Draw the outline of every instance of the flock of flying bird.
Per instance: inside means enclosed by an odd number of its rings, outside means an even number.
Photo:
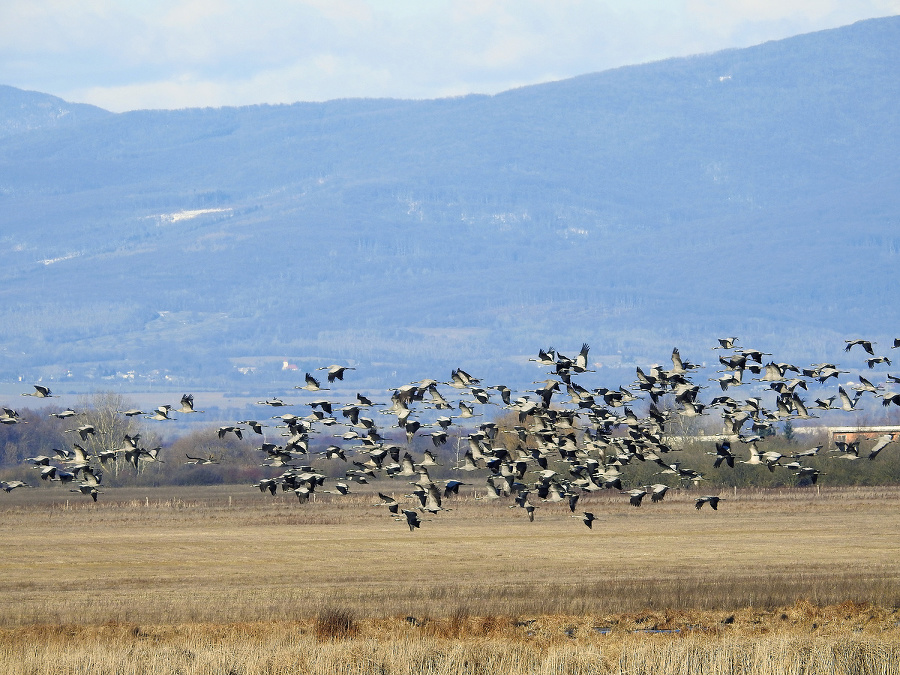
[[[713,378],[723,393],[704,404],[698,397],[703,387],[690,378],[701,366],[683,359],[676,347],[671,354],[671,367],[636,368],[636,380],[628,387],[587,389],[575,381],[589,371],[587,344],[572,358],[547,348],[530,360],[549,370],[547,378],[518,397],[504,385],[486,385],[461,369],[453,370],[447,383],[428,379],[391,389],[390,403],[377,403],[359,392],[353,401],[341,403],[322,398],[303,402],[312,411],[303,417],[286,411],[269,417],[273,422],[249,419],[217,428],[219,439],[232,432],[241,439],[248,430],[262,437],[263,466],[279,471],[253,485],[263,492],[292,491],[303,504],[318,492],[351,495],[354,485],[385,477],[399,479],[412,486],[400,500],[379,491],[380,505],[412,531],[421,526],[420,514],[445,512],[444,502],[459,494],[461,486],[474,486],[476,500],[510,499],[512,508],[521,508],[531,522],[541,504],[563,502],[573,514],[582,495],[607,490],[622,492],[636,508],[648,495],[652,504],[662,501],[670,488],[705,480],[701,471],[671,459],[674,421],[705,415],[720,408],[723,426],[715,445],[713,467],[745,464],[789,471],[815,484],[822,471],[806,464],[822,451],[823,445],[789,455],[759,449],[773,428],[782,421],[813,418],[812,411],[839,410],[854,412],[865,394],[880,398],[883,406],[900,405],[900,394],[884,391],[888,383],[900,383],[900,378],[888,375],[885,383],[875,384],[859,374],[857,384],[837,387],[837,393],[806,402],[798,393],[847,373],[835,364],[823,363],[803,367],[763,360],[772,354],[738,346],[736,337],[717,339],[722,376]],[[144,449],[137,434],[125,436],[120,447],[91,454],[81,445],[28,459],[44,480],[79,484],[71,490],[98,499],[103,467],[121,458],[136,467],[142,462],[158,462],[161,448]],[[458,478],[436,481],[431,476],[454,425],[458,428]],[[652,461],[672,483],[626,487],[627,465]],[[138,409],[115,412],[159,421],[172,419],[171,413],[195,414],[193,396],[185,394],[178,409],[166,404],[148,413]],[[488,421],[477,423],[478,410],[492,403],[512,412],[516,422],[509,429]],[[760,395],[737,400],[726,392],[754,381],[771,393],[775,404],[766,408]],[[342,477],[334,479],[311,465],[313,455],[347,463]],[[858,347],[869,355],[867,367],[891,363],[887,356],[876,356],[871,340],[846,340],[845,351]],[[829,452],[849,461],[860,458],[860,442],[837,443]],[[308,372],[304,384],[295,388],[319,396],[328,389]],[[886,433],[863,456],[873,461],[895,438]],[[693,503],[698,510],[707,504],[716,511],[722,496],[702,494]],[[328,383],[343,379],[350,366],[326,366]],[[68,429],[84,442],[97,431],[91,424]],[[270,410],[295,407],[277,397],[257,402]],[[3,406],[0,424],[14,424],[21,421],[17,412]],[[217,464],[218,458],[187,455],[186,464]],[[418,452],[412,448],[415,436],[430,438],[431,448]],[[28,396],[53,397],[49,388],[36,384]],[[0,482],[5,492],[28,485],[22,481]],[[78,413],[71,409],[51,414],[62,419],[74,418]],[[596,515],[585,510],[580,517],[590,529]],[[278,443],[268,439],[266,428],[276,427]],[[646,404],[646,413],[640,417],[634,410]],[[459,459],[459,444],[465,441],[465,453]],[[739,460],[738,446],[747,448]],[[388,421],[380,424],[376,411]],[[450,397],[447,387],[460,394]],[[344,433],[331,433],[342,425]]]

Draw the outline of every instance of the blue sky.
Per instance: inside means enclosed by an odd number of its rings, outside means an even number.
[[[494,93],[522,85],[555,80],[614,67],[753,44],[847,24],[868,18],[900,14],[899,0],[211,0],[4,0],[0,5],[0,84],[50,93],[71,101],[92,103],[113,111],[315,101],[352,97],[432,98],[470,93]]]

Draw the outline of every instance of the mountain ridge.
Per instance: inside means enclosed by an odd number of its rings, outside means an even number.
[[[0,138],[30,131],[76,125],[85,120],[98,118],[114,114],[100,108],[86,104],[71,103],[57,97],[37,92],[23,90],[0,84]]]
[[[73,107],[73,120],[0,137],[0,201],[3,205],[0,262],[4,358],[0,379],[50,377],[98,378],[121,369],[164,370],[188,382],[241,382],[234,363],[260,358],[260,377],[283,378],[276,355],[376,364],[378,384],[397,371],[416,377],[469,363],[512,376],[539,346],[592,343],[600,354],[619,355],[623,363],[662,361],[675,341],[709,344],[718,331],[783,343],[803,358],[824,357],[832,341],[856,329],[887,336],[900,318],[883,279],[896,280],[898,185],[897,68],[900,63],[900,17],[889,17],[746,48],[637,65],[498,93],[432,100],[356,99],[274,106],[118,113]],[[9,108],[9,88],[0,88],[0,120]]]

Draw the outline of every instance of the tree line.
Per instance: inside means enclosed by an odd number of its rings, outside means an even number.
[[[23,480],[32,485],[53,486],[51,481],[39,481],[39,473],[30,458],[53,455],[56,449],[70,449],[76,442],[92,454],[121,448],[126,436],[139,437],[143,447],[160,447],[160,462],[129,464],[120,458],[103,465],[103,485],[113,487],[176,485],[252,484],[264,475],[262,442],[280,442],[280,430],[270,429],[266,438],[246,431],[241,439],[230,433],[221,435],[214,424],[198,426],[172,439],[164,439],[143,416],[126,416],[121,412],[135,407],[122,394],[103,392],[80,398],[74,417],[58,418],[62,408],[18,409],[19,423],[0,425],[0,480]],[[821,483],[830,486],[870,485],[894,485],[900,483],[900,453],[890,452],[880,455],[876,461],[866,461],[864,452],[855,462],[833,452],[826,433],[804,434],[786,424],[767,440],[767,447],[788,457],[818,445],[824,446],[820,455]],[[702,467],[704,479],[698,488],[731,487],[812,487],[811,481],[782,470],[769,471],[738,462],[734,468],[712,466],[715,452],[714,431],[695,424],[676,431],[681,435],[670,458],[693,467]],[[415,436],[407,448],[415,453],[431,450],[441,464],[430,471],[435,478],[460,478],[454,467],[472,429],[455,427],[444,445],[435,448],[429,436]],[[354,468],[349,462],[324,457],[327,440],[315,437],[310,443],[307,463],[333,476]],[[633,484],[655,483],[664,468],[651,461],[633,463],[628,469]],[[496,415],[494,421],[502,431],[510,431],[519,423],[516,414],[507,412]],[[499,434],[510,452],[516,452],[516,433]],[[76,429],[88,425],[95,431],[82,439]],[[407,445],[399,430],[395,440],[398,445]],[[211,462],[196,462],[197,457]]]

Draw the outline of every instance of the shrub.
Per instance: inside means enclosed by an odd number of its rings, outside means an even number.
[[[314,629],[316,637],[320,640],[339,640],[348,639],[356,635],[359,630],[354,616],[349,609],[326,608],[320,612],[315,621]]]

